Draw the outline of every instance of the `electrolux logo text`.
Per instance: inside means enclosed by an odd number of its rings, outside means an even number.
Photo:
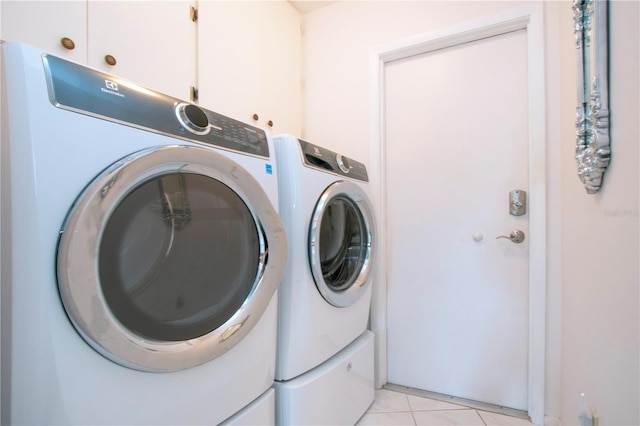
[[[104,79],[106,88],[101,88],[101,92],[107,93],[118,96],[123,98],[126,96],[125,95],[119,92],[118,84],[115,82],[109,80],[105,80]]]

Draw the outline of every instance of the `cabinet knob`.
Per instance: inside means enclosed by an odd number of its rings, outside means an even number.
[[[255,119],[255,121],[259,120],[259,118],[258,114],[256,114],[254,113],[252,117],[254,121]]]
[[[73,40],[67,37],[64,37],[60,39],[60,42],[61,44],[65,49],[72,50],[75,48],[75,44]]]
[[[270,119],[267,123],[267,124],[269,127],[273,127],[273,121],[271,120]]]
[[[107,64],[111,66],[115,66],[117,62],[115,57],[111,55],[107,54],[109,55],[105,55],[104,59]]]

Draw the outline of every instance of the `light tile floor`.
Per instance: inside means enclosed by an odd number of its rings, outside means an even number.
[[[524,425],[529,426],[534,425],[526,419],[499,414],[465,406],[385,389],[376,390],[375,400],[369,409],[358,422],[356,426],[447,426],[451,425],[460,426],[519,426]]]

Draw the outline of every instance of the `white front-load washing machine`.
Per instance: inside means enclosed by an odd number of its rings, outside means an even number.
[[[2,424],[164,424],[273,423],[278,287],[285,270],[287,247],[285,231],[277,213],[278,193],[274,149],[270,136],[262,130],[121,79],[45,53],[19,43],[3,43],[2,190]]]
[[[280,424],[354,424],[374,399],[373,368],[373,335],[367,329],[371,296],[372,271],[375,255],[376,236],[373,210],[368,194],[368,174],[364,164],[290,135],[274,136],[279,176],[280,214],[287,232],[289,253],[286,271],[280,290],[276,379],[276,420]]]

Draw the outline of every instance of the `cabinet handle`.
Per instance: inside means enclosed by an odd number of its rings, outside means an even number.
[[[107,54],[109,55],[105,55],[104,59],[107,64],[111,66],[115,66],[117,62],[115,57],[111,55]]]
[[[75,44],[73,40],[67,37],[64,37],[60,39],[60,42],[61,44],[65,49],[72,50],[75,48]]]

